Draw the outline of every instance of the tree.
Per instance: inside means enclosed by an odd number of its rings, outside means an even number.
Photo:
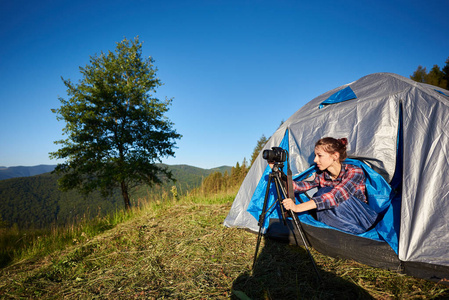
[[[445,88],[447,85],[447,84],[444,78],[444,74],[440,69],[438,65],[434,65],[433,67],[427,75],[427,83],[432,85]]]
[[[420,64],[417,69],[410,78],[411,79],[418,82],[424,83],[426,82],[427,72],[426,67],[422,67]]]
[[[234,186],[240,184],[241,172],[242,168],[240,166],[239,162],[237,162],[235,167],[232,167],[231,172],[231,185]]]
[[[444,67],[443,66],[442,71],[444,75],[444,79],[446,83],[446,85],[445,89],[449,90],[449,57],[448,57],[445,63],[446,63]]]
[[[263,148],[267,142],[269,140],[264,136],[266,135],[262,135],[262,136],[257,142],[256,146],[253,151],[251,158],[251,161],[250,166],[252,165]]]
[[[449,56],[446,61],[446,65],[440,69],[439,65],[434,65],[432,69],[427,73],[426,67],[419,65],[416,71],[414,71],[410,78],[415,81],[429,84],[440,87],[445,89],[449,89]]]
[[[57,119],[67,122],[63,132],[67,139],[56,141],[62,148],[49,154],[52,159],[65,159],[65,162],[57,165],[55,172],[62,175],[59,181],[62,190],[77,189],[86,196],[93,191],[99,189],[106,196],[115,188],[120,187],[126,209],[130,208],[129,189],[137,185],[145,183],[149,185],[160,184],[165,179],[174,180],[171,172],[156,163],[163,157],[174,156],[175,140],[182,137],[173,128],[173,123],[164,115],[169,109],[172,99],[162,101],[152,96],[162,83],[156,76],[157,69],[153,66],[154,61],[151,57],[144,59],[142,55],[142,45],[137,37],[132,41],[125,39],[117,45],[115,52],[103,53],[90,57],[90,64],[80,70],[82,78],[77,85],[62,78],[64,84],[67,88],[68,100],[60,98],[61,108],[51,110],[57,114]]]
[[[216,193],[222,190],[224,184],[223,173],[217,171],[213,173],[206,177],[202,184],[203,191],[205,191],[208,193]]]

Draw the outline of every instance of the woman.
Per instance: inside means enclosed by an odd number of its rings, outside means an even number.
[[[327,137],[319,140],[315,146],[315,157],[314,161],[317,167],[321,172],[317,173],[314,179],[310,181],[293,182],[295,192],[304,192],[313,188],[317,187],[318,191],[311,200],[297,205],[293,200],[288,198],[283,200],[282,204],[287,210],[291,210],[297,213],[316,209],[317,216],[317,220],[341,230],[356,234],[365,232],[372,227],[377,218],[377,213],[371,208],[367,204],[365,181],[365,176],[363,170],[356,166],[343,163],[347,156],[346,149],[348,142],[346,138],[338,139]]]

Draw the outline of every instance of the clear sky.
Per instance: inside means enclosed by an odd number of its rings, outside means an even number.
[[[30,1],[0,1],[0,166],[27,166],[58,163],[48,158],[48,153],[57,149],[53,142],[62,139],[63,122],[57,120],[51,109],[60,107],[59,97],[68,98],[61,77],[77,82],[80,78],[79,67],[88,64],[90,56],[111,50],[125,37],[131,40],[138,35],[143,44],[143,55],[154,57],[158,76],[165,84],[156,94],[157,98],[173,97],[174,101],[167,115],[183,138],[177,142],[176,157],[163,160],[169,164],[187,164],[203,168],[211,168],[224,165],[233,166],[245,158],[249,160],[257,141],[262,135],[269,136],[300,107],[320,94],[369,74],[379,72],[390,72],[409,77],[420,64],[430,70],[435,63],[442,67],[449,56],[449,0],[417,1],[413,0],[341,1],[246,0],[162,1],[127,0],[89,1]]]

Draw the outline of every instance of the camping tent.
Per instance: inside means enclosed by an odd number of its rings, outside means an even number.
[[[309,102],[293,114],[271,137],[264,148],[281,147],[288,150],[290,166],[296,180],[301,180],[313,171],[314,147],[316,141],[325,136],[349,138],[348,153],[350,158],[360,163],[368,174],[373,174],[374,195],[379,188],[380,203],[378,207],[384,217],[373,230],[358,236],[339,231],[316,221],[307,214],[303,214],[299,217],[310,244],[319,251],[329,255],[353,259],[369,265],[400,270],[413,276],[437,280],[449,278],[449,123],[449,91],[433,86],[416,82],[398,75],[389,73],[375,73],[325,93]],[[268,175],[271,171],[261,152],[243,182],[230,211],[224,222],[224,226],[244,228],[255,232],[259,231],[258,218],[262,209]],[[261,230],[267,235],[276,238],[286,238],[276,206],[268,214]],[[275,202],[275,194],[270,192],[269,202]]]

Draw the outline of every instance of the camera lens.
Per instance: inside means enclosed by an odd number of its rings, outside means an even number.
[[[284,162],[286,159],[286,155],[285,150],[279,147],[272,147],[272,150],[264,150],[263,153],[263,158],[267,160],[267,161],[276,162]]]

